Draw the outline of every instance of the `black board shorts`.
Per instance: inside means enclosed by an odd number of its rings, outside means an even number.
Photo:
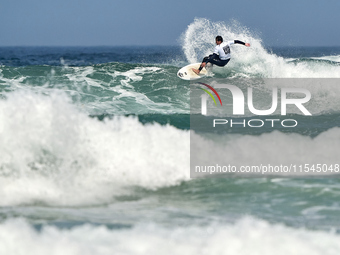
[[[226,60],[221,60],[217,54],[213,54],[209,55],[210,56],[204,58],[202,62],[209,63],[219,66],[223,67],[224,66],[230,61],[230,58]]]

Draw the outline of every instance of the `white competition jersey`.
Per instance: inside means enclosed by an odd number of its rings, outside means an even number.
[[[214,53],[219,55],[219,57],[221,60],[225,60],[230,59],[231,55],[230,54],[230,45],[234,44],[234,41],[229,41],[227,42],[223,42],[215,47]]]

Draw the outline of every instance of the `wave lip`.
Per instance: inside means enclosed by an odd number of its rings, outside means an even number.
[[[262,39],[253,33],[247,28],[234,21],[229,24],[222,22],[213,22],[204,18],[196,18],[188,27],[182,36],[182,48],[189,63],[200,62],[204,56],[211,54],[215,46],[214,42],[217,35],[221,35],[225,41],[238,39],[252,44],[250,48],[237,45],[232,46],[231,52],[232,56],[231,60],[225,68],[214,68],[214,72],[229,77],[253,77],[276,78],[340,78],[340,66],[335,62],[339,62],[339,56],[330,56],[310,58],[311,61],[295,62],[291,62],[291,59],[287,59],[268,52],[262,44]]]

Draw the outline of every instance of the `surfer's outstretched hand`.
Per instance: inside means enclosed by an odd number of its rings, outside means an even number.
[[[250,47],[250,44],[249,43],[245,43],[245,46]]]

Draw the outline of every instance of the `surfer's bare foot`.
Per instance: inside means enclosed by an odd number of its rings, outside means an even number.
[[[198,76],[200,72],[198,69],[192,68],[193,72],[197,74]]]

